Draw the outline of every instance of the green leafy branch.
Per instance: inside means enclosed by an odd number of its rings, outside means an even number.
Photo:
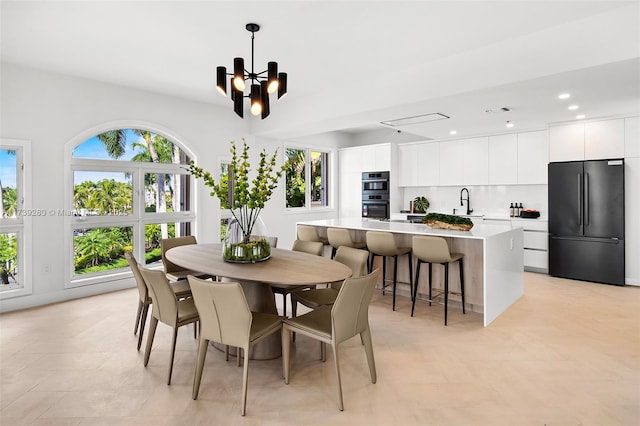
[[[265,150],[261,151],[255,178],[249,183],[249,176],[251,169],[249,161],[249,147],[243,137],[243,152],[238,153],[235,142],[231,140],[231,147],[232,161],[229,167],[230,173],[233,178],[233,196],[231,212],[242,230],[244,235],[245,242],[248,242],[253,228],[262,209],[270,198],[275,190],[286,166],[276,167],[278,149],[272,156],[268,157]],[[197,179],[203,179],[204,184],[211,189],[210,196],[216,196],[221,200],[227,198],[227,187],[214,179],[210,172],[206,171],[199,167],[192,161],[187,170]]]

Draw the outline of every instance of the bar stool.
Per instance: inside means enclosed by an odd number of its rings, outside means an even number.
[[[319,237],[316,227],[307,225],[297,225],[297,234],[298,240],[305,241],[322,242],[324,246],[329,244],[328,239],[324,237]]]
[[[341,246],[345,246],[358,249],[366,249],[366,242],[354,242],[348,229],[340,228],[328,228],[327,231],[328,243],[332,247],[331,260],[335,257],[337,249]]]
[[[412,247],[397,247],[393,233],[388,232],[374,231],[367,231],[366,236],[366,241],[368,249],[371,254],[371,260],[369,266],[369,271],[371,271],[375,256],[383,256],[383,283],[382,287],[383,293],[386,286],[386,261],[388,257],[392,257],[394,261],[393,290],[393,309],[395,312],[397,279],[397,270],[398,256],[407,255],[409,264],[410,290],[410,295],[413,299],[412,258]]]
[[[463,261],[464,254],[458,253],[450,253],[447,242],[443,237],[423,236],[413,236],[413,254],[417,257],[416,279],[413,291],[411,317],[414,313],[420,269],[422,263],[428,263],[429,267],[429,305],[431,305],[432,299],[432,264],[436,263],[444,266],[444,325],[447,326],[447,315],[449,288],[449,264],[455,262],[459,262],[459,267],[461,291],[462,305],[463,314],[465,314],[464,284]]]

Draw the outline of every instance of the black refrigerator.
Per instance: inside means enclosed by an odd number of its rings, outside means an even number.
[[[625,265],[624,234],[624,161],[621,159],[549,163],[548,168],[549,245],[549,275],[559,277],[617,285],[624,285]]]

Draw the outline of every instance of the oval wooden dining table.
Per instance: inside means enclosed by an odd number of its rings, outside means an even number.
[[[271,248],[271,258],[262,262],[244,264],[225,262],[222,258],[222,244],[193,244],[172,248],[165,253],[168,260],[184,268],[223,278],[227,281],[235,281],[241,284],[250,309],[257,312],[277,313],[274,295],[269,284],[292,285],[308,285],[334,282],[343,280],[352,274],[351,269],[343,264],[325,257],[283,249]],[[255,345],[251,354],[251,359],[272,359],[281,356],[281,340],[280,333],[276,333]]]

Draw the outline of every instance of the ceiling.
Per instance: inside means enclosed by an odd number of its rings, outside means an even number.
[[[444,113],[449,119],[396,128],[424,139],[447,139],[455,128],[458,137],[542,128],[550,124],[575,120],[576,113],[584,113],[588,119],[640,112],[640,1],[348,1],[338,2],[316,1],[232,1],[1,1],[1,61],[210,103],[232,110],[232,102],[215,91],[215,68],[220,64],[232,69],[233,57],[243,56],[249,68],[251,51],[250,35],[244,24],[254,21],[262,26],[255,39],[255,71],[266,69],[266,61],[275,60],[288,75],[289,95],[277,101],[272,97],[270,117],[263,121],[254,117],[246,118],[253,133],[271,137],[290,138],[330,131],[341,131],[353,134],[386,129],[379,122],[430,113]],[[559,101],[556,96],[564,91],[573,94],[569,100]],[[571,102],[580,105],[578,112],[566,110]],[[510,112],[485,112],[508,106]],[[505,128],[506,120],[515,123],[512,129]]]

